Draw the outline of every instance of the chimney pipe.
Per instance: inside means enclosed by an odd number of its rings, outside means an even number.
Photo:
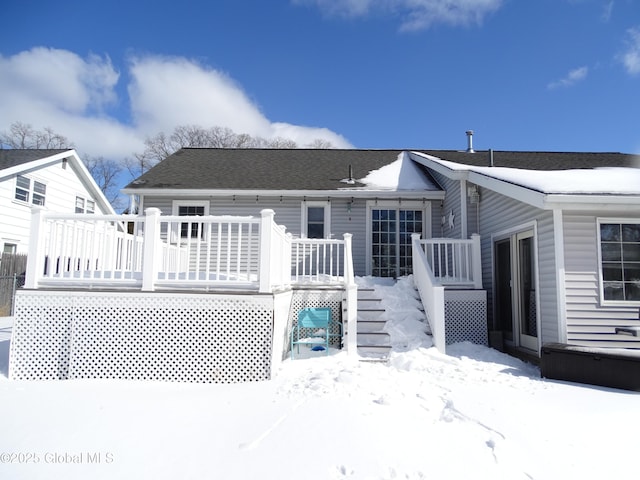
[[[473,148],[473,130],[469,130],[465,132],[468,138],[468,147],[466,151],[468,153],[475,153],[474,149]]]
[[[492,167],[494,167],[494,154],[493,149],[489,149],[490,165]]]

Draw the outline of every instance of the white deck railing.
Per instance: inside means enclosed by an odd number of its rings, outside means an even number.
[[[449,286],[471,287],[475,289],[482,289],[482,278],[480,248],[480,236],[474,233],[470,239],[455,239],[437,238],[418,240],[418,245],[425,255],[426,260],[438,284]]]
[[[292,269],[292,281],[297,284],[310,283],[342,283],[354,284],[353,271],[349,269],[352,263],[350,259],[351,255],[351,234],[345,234],[343,239],[293,239],[291,253]]]
[[[420,239],[420,234],[412,234],[412,262],[414,282],[421,298],[424,307],[426,319],[429,324],[434,345],[440,352],[445,353],[446,348],[445,329],[444,292],[445,287],[439,284],[430,267]]]
[[[354,284],[351,251],[350,235],[346,234],[344,240],[293,240],[283,227],[275,224],[273,210],[263,210],[260,217],[204,216],[161,216],[158,209],[148,208],[144,216],[76,214],[54,214],[35,208],[32,219],[32,239],[29,252],[25,287],[60,286],[91,288],[98,286],[113,287],[138,287],[147,292],[160,288],[240,288],[268,293],[297,283]]]
[[[413,277],[424,307],[426,316],[431,329],[434,345],[440,352],[445,353],[446,349],[445,295],[445,286],[478,289],[482,289],[482,279],[480,249],[480,235],[474,234],[469,240],[459,239],[420,239],[420,234],[412,234],[413,263]]]

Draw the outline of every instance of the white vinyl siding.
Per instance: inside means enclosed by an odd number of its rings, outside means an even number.
[[[460,181],[456,180],[452,180],[432,170],[431,173],[440,186],[447,192],[441,207],[432,212],[433,216],[433,237],[450,238],[461,238],[462,228],[461,198]],[[450,228],[449,221],[452,215],[454,227]],[[434,202],[434,207],[437,203],[439,208],[440,202]]]
[[[43,200],[36,195],[44,195],[44,209],[50,212],[71,213],[75,211],[76,195],[94,201],[86,185],[82,182],[70,162],[65,170],[62,166],[62,160],[56,160],[22,176],[31,179],[30,202],[16,200],[16,176],[4,177],[0,178],[0,212],[2,216],[2,222],[0,222],[0,238],[10,238],[12,243],[17,244],[17,253],[27,253],[29,241],[29,237],[33,195],[35,193],[37,203]],[[34,180],[46,188],[36,187],[34,191]],[[107,213],[101,211],[97,213]]]
[[[492,236],[497,234],[516,233],[519,226],[536,226],[536,255],[538,279],[537,284],[539,303],[538,307],[540,326],[540,344],[559,341],[558,326],[555,250],[553,230],[553,215],[551,211],[544,211],[515,200],[490,190],[483,188],[480,192],[480,203],[478,207],[482,254],[483,285],[488,295],[488,318],[490,329],[493,324],[493,245]]]
[[[640,348],[640,338],[615,334],[615,327],[623,325],[633,325],[638,323],[638,306],[609,305],[603,304],[600,297],[599,272],[599,250],[597,240],[598,217],[602,216],[595,212],[565,212],[563,216],[565,247],[565,279],[567,322],[567,341],[574,344],[598,347],[625,347]],[[625,218],[624,211],[618,215],[612,212],[605,217]]]

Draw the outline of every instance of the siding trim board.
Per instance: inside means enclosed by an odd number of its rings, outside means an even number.
[[[567,283],[565,269],[564,247],[565,245],[564,241],[563,214],[562,210],[554,209],[553,211],[554,249],[556,265],[556,283],[558,290],[558,300],[557,304],[558,320],[558,337],[560,343],[567,343],[566,287]]]

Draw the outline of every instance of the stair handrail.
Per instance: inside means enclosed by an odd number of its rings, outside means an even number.
[[[432,337],[434,345],[439,352],[446,353],[445,311],[444,292],[445,287],[439,284],[432,272],[421,244],[419,232],[411,235],[412,241],[412,250],[413,276],[415,285],[419,293],[424,309],[427,320],[431,329]]]

